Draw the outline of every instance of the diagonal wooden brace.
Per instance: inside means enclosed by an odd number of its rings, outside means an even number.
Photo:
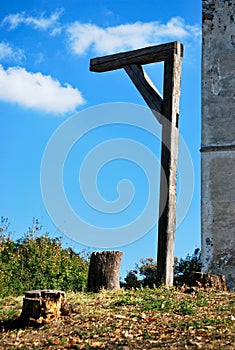
[[[145,71],[143,70],[142,66],[134,64],[132,64],[124,67],[125,70],[128,75],[138,90],[153,113],[159,122],[160,123],[162,124],[162,120],[161,116],[162,106],[163,100],[159,93],[157,89],[152,82]]]

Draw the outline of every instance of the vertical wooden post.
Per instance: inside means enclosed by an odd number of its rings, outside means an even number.
[[[162,121],[162,139],[161,162],[161,175],[159,211],[160,215],[158,227],[158,242],[157,265],[157,274],[159,281],[168,286],[173,286],[174,254],[174,241],[176,225],[176,178],[178,151],[178,128],[179,108],[180,86],[181,74],[182,48],[179,43],[177,51],[168,56],[164,63],[164,88],[163,113],[164,117]],[[167,182],[162,180],[165,176]]]

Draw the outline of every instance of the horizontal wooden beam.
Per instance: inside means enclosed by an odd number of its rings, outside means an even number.
[[[98,72],[102,72],[114,70],[119,69],[131,64],[137,64],[141,65],[158,62],[164,61],[172,52],[179,54],[183,57],[183,46],[178,42],[172,42],[166,44],[151,46],[145,48],[124,52],[110,55],[101,57],[94,58],[90,60],[90,71]]]

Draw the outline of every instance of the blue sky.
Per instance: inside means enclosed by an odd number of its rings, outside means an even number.
[[[184,257],[200,245],[200,118],[201,30],[201,1],[180,0],[176,1],[149,0],[143,1],[122,0],[115,1],[74,0],[60,1],[12,1],[1,4],[0,21],[0,94],[1,126],[0,133],[1,155],[1,200],[0,215],[9,218],[15,239],[26,232],[34,217],[38,218],[43,226],[42,232],[49,231],[52,236],[64,236],[64,242],[78,251],[85,249],[92,251],[92,245],[81,244],[63,234],[48,214],[42,196],[40,182],[40,175],[42,160],[49,140],[58,128],[76,115],[86,124],[87,109],[102,104],[121,102],[128,104],[146,105],[123,70],[119,70],[100,74],[89,72],[89,58],[178,40],[184,44],[185,52],[183,60],[180,108],[180,133],[190,153],[194,171],[194,189],[191,204],[184,219],[177,228],[175,256]],[[155,139],[145,131],[126,125],[115,125],[113,118],[109,125],[101,126],[84,135],[69,152],[63,171],[64,190],[71,207],[85,220],[95,227],[112,228],[125,225],[141,213],[148,198],[149,185],[144,170],[129,159],[118,157],[101,168],[97,177],[91,172],[83,173],[83,182],[81,186],[79,171],[87,154],[97,148],[99,144],[110,139],[132,139],[149,147],[159,160],[159,139]],[[118,248],[124,252],[122,267],[122,276],[142,258],[156,257],[157,225],[135,242]],[[110,203],[111,208],[118,196],[116,187],[121,179],[127,179],[133,183],[125,187],[130,196],[130,201],[125,210],[113,213],[108,207],[107,212],[92,208],[92,203],[86,203],[86,194],[93,201],[92,190],[97,188],[105,203],[104,207]],[[162,65],[158,63],[144,67],[160,91],[162,87]],[[187,191],[188,184],[181,180],[179,186]],[[93,118],[97,112],[95,108],[89,117]],[[60,205],[55,198],[55,210]],[[159,181],[156,170],[156,188]],[[180,149],[183,158],[186,150]],[[60,150],[54,154],[56,159]],[[189,170],[188,177],[192,178]]]

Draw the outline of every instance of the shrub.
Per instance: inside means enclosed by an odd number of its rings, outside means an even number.
[[[70,248],[64,249],[60,238],[50,238],[48,233],[38,236],[35,233],[35,228],[38,227],[37,232],[42,228],[33,224],[33,230],[29,230],[27,234],[15,242],[10,237],[3,233],[0,236],[0,262],[1,266],[0,277],[0,297],[11,295],[19,295],[23,293],[27,290],[38,289],[56,289],[76,291],[85,290],[87,281],[88,262]]]
[[[144,259],[140,259],[141,265],[136,264],[136,269],[134,270],[129,271],[126,277],[125,278],[125,282],[124,287],[128,289],[131,288],[145,287],[147,286],[151,288],[158,283],[157,278],[157,265],[153,258],[148,258]],[[142,277],[140,280],[139,276]]]
[[[126,288],[126,289],[137,288],[141,287],[141,281],[138,279],[137,274],[138,273],[137,270],[130,270],[124,280],[125,280],[125,283],[123,283],[120,285]]]
[[[153,261],[155,260],[152,258],[148,258],[146,259],[142,259],[141,262],[141,266],[139,266],[139,272],[140,276],[143,276],[142,283],[143,287],[147,286],[151,288],[155,285],[159,284],[158,283],[157,276],[157,263]]]
[[[122,285],[126,288],[135,288],[149,286],[151,289],[154,285],[158,285],[157,267],[157,263],[151,258],[150,258],[140,260],[141,265],[136,264],[136,269],[129,271],[125,279],[125,283]],[[201,271],[201,256],[200,249],[196,248],[192,256],[187,255],[185,259],[179,259],[175,258],[174,279],[174,285],[189,284],[190,282],[190,278],[193,271]]]
[[[197,248],[192,255],[187,255],[185,259],[181,259],[175,263],[174,276],[175,281],[174,281],[176,285],[189,284],[191,279],[192,272],[200,272],[202,267],[201,258],[201,253],[199,248]]]

